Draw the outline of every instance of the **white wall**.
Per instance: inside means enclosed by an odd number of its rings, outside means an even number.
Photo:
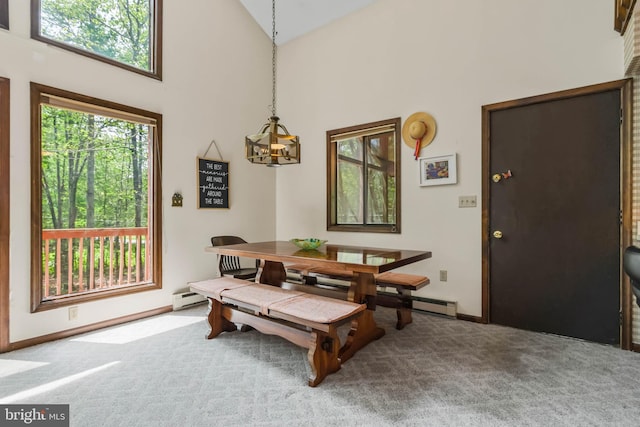
[[[302,164],[281,169],[277,176],[277,239],[315,236],[335,242],[396,248],[432,250],[434,258],[406,267],[402,271],[426,274],[432,283],[417,294],[424,296],[458,301],[458,312],[474,316],[481,316],[481,207],[457,209],[458,195],[476,195],[481,202],[481,105],[623,78],[623,39],[613,29],[612,2],[599,0],[464,0],[379,0],[372,5],[329,25],[283,45],[279,51],[279,115],[290,131],[301,136]],[[326,232],[325,206],[326,130],[400,116],[403,120],[416,111],[426,111],[434,116],[438,125],[437,135],[431,145],[422,150],[422,156],[458,153],[458,184],[438,187],[419,187],[417,163],[411,155],[413,150],[402,143],[402,235]],[[448,282],[440,283],[438,273],[440,269],[448,270]]]
[[[10,338],[12,342],[169,305],[174,291],[186,287],[188,281],[211,277],[215,272],[215,255],[203,253],[203,248],[209,244],[209,237],[218,234],[237,234],[254,241],[271,240],[275,237],[275,170],[252,165],[243,158],[244,135],[255,132],[269,115],[271,70],[270,41],[239,2],[222,0],[190,0],[188,6],[178,1],[164,1],[164,78],[162,82],[120,69],[29,39],[29,1],[10,0],[10,31],[0,30],[0,76],[11,79],[11,143]],[[30,255],[29,85],[31,81],[145,109],[163,114],[163,206],[164,210],[163,289],[79,305],[79,319],[69,322],[66,308],[31,314],[29,310]],[[203,155],[212,138],[216,140],[225,160],[230,162],[230,210],[197,210],[196,205],[196,157]],[[170,208],[171,196],[176,191],[183,192],[184,208]],[[213,147],[208,157],[218,158]]]

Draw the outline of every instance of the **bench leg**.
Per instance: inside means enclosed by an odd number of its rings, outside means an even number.
[[[398,289],[398,293],[400,294],[400,307],[397,308],[397,318],[396,329],[401,330],[408,324],[412,323],[412,308],[411,291],[402,289]]]
[[[340,368],[340,361],[338,358],[338,354],[340,346],[336,330],[333,330],[329,334],[321,331],[314,330],[311,335],[311,339],[309,345],[308,358],[312,372],[308,382],[309,386],[314,387],[321,383],[326,376],[339,370]]]
[[[402,307],[397,309],[397,318],[396,329],[399,330],[403,329],[406,325],[412,323],[412,311],[410,308]]]
[[[213,298],[208,298],[209,300],[208,322],[210,326],[210,330],[207,339],[211,339],[216,337],[222,332],[231,332],[237,329],[234,323],[226,319],[223,315],[223,304]]]

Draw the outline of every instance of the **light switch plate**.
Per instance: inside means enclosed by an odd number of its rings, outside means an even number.
[[[476,207],[477,205],[477,196],[473,195],[474,196],[459,196],[459,208],[463,208]]]

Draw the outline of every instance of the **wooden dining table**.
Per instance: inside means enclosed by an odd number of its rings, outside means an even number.
[[[340,350],[339,358],[343,363],[354,355],[357,351],[385,334],[385,330],[377,325],[373,314],[376,306],[377,287],[374,275],[420,261],[431,257],[431,252],[427,251],[381,248],[335,244],[327,244],[312,250],[304,250],[287,241],[268,241],[262,242],[209,247],[204,250],[222,255],[259,259],[261,264],[255,282],[282,287],[287,278],[286,265],[293,264],[302,264],[314,268],[329,268],[336,271],[350,272],[352,277],[348,293],[348,300],[356,303],[367,304],[367,309],[358,319],[353,321],[347,338]]]

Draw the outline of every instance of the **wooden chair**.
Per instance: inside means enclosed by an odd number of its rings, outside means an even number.
[[[259,263],[257,259],[255,267],[242,267],[241,265],[240,258],[235,256],[219,255],[219,265],[218,265],[221,276],[231,277],[239,279],[250,280],[254,280],[257,274]],[[236,244],[247,243],[244,239],[236,236],[215,236],[210,238],[212,246],[219,246]]]

